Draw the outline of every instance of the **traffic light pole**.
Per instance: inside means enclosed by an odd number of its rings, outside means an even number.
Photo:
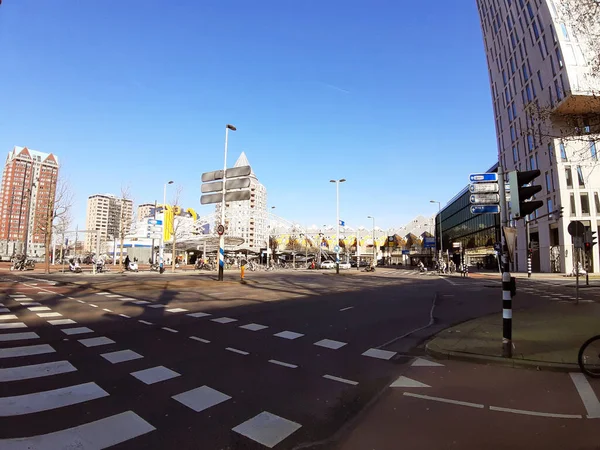
[[[512,358],[512,306],[511,279],[508,249],[505,235],[502,228],[508,226],[508,214],[506,198],[505,185],[504,170],[501,163],[498,168],[498,182],[500,201],[501,227],[502,227],[501,237],[502,241],[502,257],[501,259],[503,267],[502,274],[502,298],[503,320],[503,335],[502,339],[503,357]]]
[[[526,232],[526,236],[527,258],[527,270],[528,278],[531,278],[532,272],[532,252],[530,236],[530,227],[529,218],[527,217],[525,218]]]

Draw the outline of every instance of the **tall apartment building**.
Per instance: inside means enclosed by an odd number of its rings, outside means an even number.
[[[264,185],[259,182],[253,170],[250,175],[250,185],[251,197],[249,200],[226,203],[225,210],[226,232],[227,236],[240,237],[245,240],[244,246],[256,251],[267,246],[267,191]],[[234,165],[234,167],[238,167],[250,165],[244,151]],[[221,204],[216,204],[215,215],[216,220],[219,221],[221,212]]]
[[[58,160],[55,155],[15,146],[8,154],[4,168],[0,196],[0,212],[2,219],[0,223],[0,254],[4,257],[9,257],[15,254],[24,253],[32,257],[42,257],[45,253],[45,245],[44,240],[46,233],[48,215],[53,213],[59,167]]]
[[[137,210],[137,219],[138,221],[145,218],[150,217],[153,213],[154,207],[154,203],[145,203],[147,204],[142,204],[138,205]]]
[[[133,202],[128,199],[122,199],[110,194],[96,194],[88,197],[86,223],[86,230],[100,230],[100,252],[106,251],[106,242],[112,242],[115,238],[120,241],[121,229],[126,235],[131,227],[132,220]],[[95,252],[97,248],[96,234],[88,232],[85,238],[85,247],[86,251]]]
[[[571,273],[574,266],[574,249],[567,228],[571,221],[581,221],[589,230],[598,231],[600,208],[600,173],[597,150],[600,128],[599,118],[600,106],[600,79],[593,74],[592,63],[598,56],[598,47],[594,52],[592,35],[573,19],[573,13],[583,6],[588,0],[477,0],[489,73],[496,129],[499,161],[506,171],[539,169],[542,174],[534,183],[542,185],[543,189],[535,198],[544,202],[544,206],[530,216],[530,230],[528,239],[524,220],[515,221],[518,231],[515,270],[526,271],[528,242],[533,251],[532,263],[534,271]],[[590,269],[596,272],[600,270],[598,245],[589,256]],[[564,217],[549,213],[560,207],[564,208]]]

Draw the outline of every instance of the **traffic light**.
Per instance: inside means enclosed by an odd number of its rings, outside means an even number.
[[[543,206],[543,202],[538,200],[526,201],[530,198],[543,189],[538,185],[528,185],[541,174],[540,170],[532,170],[523,172],[515,171],[511,171],[508,175],[511,199],[511,209],[513,218],[518,219],[523,218]]]
[[[585,251],[590,251],[594,245],[598,242],[595,241],[596,237],[596,233],[595,231],[587,230],[584,234],[584,247]]]

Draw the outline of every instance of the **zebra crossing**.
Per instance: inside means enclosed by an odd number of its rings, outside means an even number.
[[[45,306],[27,306],[35,301],[23,294],[12,294],[4,307],[10,311],[0,316],[0,414],[0,439],[0,448],[12,450],[28,448],[45,449],[66,448],[99,449],[127,443],[136,449],[138,439],[150,433],[161,433],[160,422],[145,417],[145,411],[127,409],[72,427],[62,428],[39,434],[35,433],[35,422],[31,422],[32,415],[45,412],[66,413],[75,406],[82,405],[91,410],[99,402],[114,395],[110,385],[84,376],[74,384],[71,376],[81,373],[77,363],[58,351],[60,341],[40,342],[51,333],[55,336],[58,331],[65,340],[76,342],[84,352],[95,352],[88,356],[97,359],[97,363],[115,367],[125,366],[135,361],[145,366],[132,371],[128,374],[148,390],[147,395],[152,396],[153,387],[166,383],[193,378],[198,374],[178,371],[161,364],[154,364],[154,358],[144,365],[147,356],[135,349],[123,348],[117,340],[94,332],[93,325],[85,326]],[[265,410],[249,416],[240,422],[227,424],[231,432],[269,448],[276,446],[302,427],[300,423],[281,416],[272,411]],[[225,404],[235,405],[235,394],[224,392],[212,386],[200,382],[198,386],[171,395],[171,401],[184,406],[195,414],[211,414],[211,410]],[[28,422],[27,435],[11,436],[9,427],[3,426],[3,420],[20,418]],[[56,387],[42,390],[38,385],[40,379],[52,379]],[[18,395],[9,395],[15,382],[21,386]],[[15,330],[15,328],[32,328],[36,331]],[[35,358],[48,358],[41,363]],[[42,310],[30,308],[48,308]]]

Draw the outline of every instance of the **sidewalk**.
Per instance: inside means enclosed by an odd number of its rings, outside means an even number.
[[[579,370],[577,364],[577,357],[580,346],[589,338],[600,333],[600,304],[594,303],[568,303],[554,302],[543,307],[524,310],[514,310],[513,315],[513,358],[509,359],[502,357],[502,314],[498,313],[471,320],[443,331],[426,344],[427,353],[439,359],[454,359],[476,361],[484,363],[565,371]]]

